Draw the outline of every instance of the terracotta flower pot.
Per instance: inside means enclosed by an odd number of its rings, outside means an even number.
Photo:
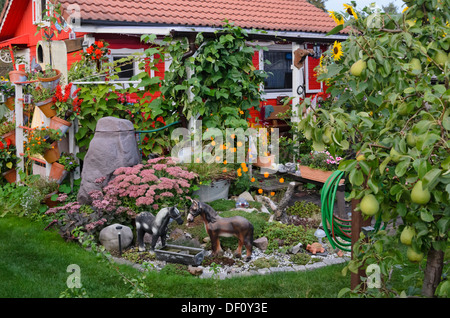
[[[43,112],[46,117],[51,118],[55,116],[57,112],[52,107],[54,104],[53,99],[51,98],[44,101],[39,102],[35,103],[35,106],[39,107],[39,109]]]
[[[54,192],[47,194],[44,198],[44,203],[50,208],[51,208],[55,207],[58,203],[58,201],[53,201],[51,198],[53,195],[58,193],[58,191],[54,191]]]
[[[275,158],[274,155],[269,155],[271,156],[258,156],[257,158],[257,162],[253,165],[263,168],[271,167],[273,162],[275,162]]]
[[[55,70],[57,74],[56,76],[48,78],[38,77],[38,79],[40,83],[43,88],[48,89],[55,90],[60,81],[62,74],[59,70],[55,69]]]
[[[52,143],[52,148],[46,151],[43,156],[44,156],[44,159],[49,163],[53,163],[55,162],[60,158],[60,154],[58,144],[59,143],[56,142]]]
[[[12,169],[2,174],[5,179],[10,183],[15,183],[16,181],[16,177],[17,177],[16,173],[16,169]]]
[[[10,80],[12,83],[21,82],[27,81],[27,73],[23,71],[11,71],[10,70],[9,75]]]
[[[49,127],[51,129],[56,129],[54,130],[60,129],[62,133],[62,135],[64,135],[72,124],[69,122],[56,116],[55,116],[51,118],[51,119]]]
[[[3,135],[2,134],[2,138],[6,140],[7,139],[9,139],[11,143],[12,146],[15,146],[16,144],[16,137],[15,130],[13,130],[9,132]]]
[[[6,100],[5,104],[8,108],[9,109],[13,111],[14,109],[15,111],[15,98],[13,97],[8,97]]]
[[[61,183],[67,175],[68,173],[65,169],[64,165],[61,164],[57,162],[54,162],[52,165],[49,176],[50,179],[53,179],[59,183]]]

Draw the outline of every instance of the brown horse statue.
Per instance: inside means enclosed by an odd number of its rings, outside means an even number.
[[[245,261],[251,260],[253,240],[253,226],[245,217],[237,216],[226,218],[220,217],[212,207],[202,202],[196,200],[192,200],[192,204],[189,210],[187,221],[192,222],[196,216],[200,215],[202,216],[206,231],[210,237],[212,247],[213,255],[222,255],[223,251],[221,247],[219,237],[227,237],[234,236],[238,238],[238,246],[234,256],[240,258],[242,253],[242,246],[245,245],[246,249],[246,257]]]

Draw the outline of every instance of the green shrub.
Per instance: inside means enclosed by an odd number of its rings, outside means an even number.
[[[300,265],[305,265],[310,262],[311,258],[311,256],[305,253],[298,253],[290,256],[290,260],[295,264]]]
[[[263,231],[262,235],[266,236],[269,242],[266,252],[272,252],[280,247],[288,248],[293,246],[299,243],[305,245],[313,243],[316,239],[314,236],[314,229],[306,229],[302,226],[288,225],[282,223],[272,222],[267,225],[267,226]]]
[[[279,263],[276,259],[268,258],[258,258],[260,259],[256,259],[252,264],[252,265],[255,269],[268,268],[272,267],[276,267],[280,264]]]
[[[302,201],[297,201],[291,206],[290,206],[286,209],[286,213],[289,215],[295,215],[297,216],[306,218],[311,217],[318,214],[321,214],[321,209],[319,206],[312,202]]]

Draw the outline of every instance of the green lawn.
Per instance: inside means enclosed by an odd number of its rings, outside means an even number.
[[[1,281],[0,298],[56,298],[67,289],[66,281],[70,274],[66,271],[69,264],[77,264],[80,268],[81,282],[89,298],[120,298],[127,297],[131,290],[130,285],[124,283],[122,274],[130,279],[142,277],[141,273],[127,265],[117,266],[121,274],[101,258],[73,243],[67,243],[54,231],[43,231],[46,224],[12,216],[0,218],[0,283]],[[303,272],[278,273],[264,276],[238,277],[224,280],[208,279],[201,279],[194,277],[159,273],[155,271],[149,272],[142,280],[155,298],[214,298],[218,297],[229,298],[335,298],[340,290],[350,285],[350,277],[341,275],[342,265],[333,265],[311,271]]]

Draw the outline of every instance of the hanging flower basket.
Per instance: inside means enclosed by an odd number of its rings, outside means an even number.
[[[44,159],[49,163],[53,163],[57,161],[60,157],[60,153],[57,141],[51,144],[52,148],[47,150],[44,154]]]
[[[16,173],[16,169],[12,169],[8,171],[7,171],[2,174],[5,179],[6,179],[8,183],[15,183],[16,181],[17,174]]]
[[[23,71],[10,71],[9,74],[10,81],[13,83],[19,82],[23,82],[27,81],[27,73]]]
[[[55,69],[54,70],[56,73],[56,75],[52,77],[39,77],[38,75],[38,80],[43,88],[48,89],[55,90],[60,81],[62,74],[59,70]]]
[[[9,109],[13,111],[15,108],[15,98],[13,97],[8,97],[5,102],[5,104]]]
[[[56,116],[55,116],[51,118],[51,119],[49,127],[51,129],[56,129],[54,130],[60,129],[62,133],[62,135],[64,135],[72,124],[69,122]]]
[[[56,183],[61,183],[67,175],[68,173],[68,171],[66,171],[64,165],[61,164],[57,162],[54,162],[52,165],[49,176],[49,178],[54,180],[58,182]]]
[[[54,117],[57,113],[55,109],[52,108],[54,104],[53,99],[51,98],[48,99],[40,102],[35,103],[35,106],[39,107],[39,109],[43,112],[46,117],[50,118]]]
[[[10,141],[10,145],[15,146],[16,144],[16,137],[15,130],[13,130],[9,132],[3,135],[2,134],[2,138],[6,140],[9,139]]]

